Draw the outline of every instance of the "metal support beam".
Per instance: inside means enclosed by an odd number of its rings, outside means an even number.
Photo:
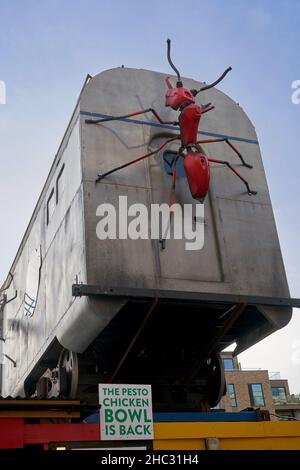
[[[244,310],[248,304],[245,303],[240,305],[236,305],[227,310],[222,316],[223,318],[225,315],[225,321],[221,328],[219,329],[211,339],[197,360],[197,364],[192,370],[188,377],[188,381],[193,380],[203,365],[203,364],[211,355],[215,351],[216,347],[236,321]]]
[[[109,382],[113,383],[114,380],[123,365],[136,343],[143,331],[146,325],[151,317],[157,306],[159,301],[156,297],[151,304],[151,305],[145,317],[142,322],[133,338],[127,348],[118,365],[112,375]]]
[[[98,296],[107,298],[111,297],[136,298],[145,299],[158,298],[162,301],[183,301],[206,302],[226,304],[240,304],[245,303],[249,305],[260,305],[282,307],[291,307],[300,308],[300,298],[270,297],[250,295],[229,294],[225,294],[201,292],[193,292],[157,289],[129,288],[123,287],[76,284],[72,285],[72,292],[74,297],[89,296]]]

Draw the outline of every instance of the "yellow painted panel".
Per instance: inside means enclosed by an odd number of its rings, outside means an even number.
[[[234,423],[222,422],[214,423],[210,422],[200,423],[154,423],[154,441],[153,446],[155,450],[205,450],[205,438],[219,438],[219,445],[221,450],[300,450],[300,422],[273,422],[244,422]]]
[[[236,439],[220,439],[220,450],[300,450],[300,437],[269,437],[267,438],[258,438]]]
[[[300,450],[300,441],[299,437],[282,438],[280,437],[277,438],[273,437],[271,438],[256,438],[240,439],[236,438],[230,439],[220,439],[220,450]],[[176,439],[170,440],[164,439],[166,440],[160,440],[154,441],[153,446],[154,450],[205,450],[205,439]]]
[[[154,440],[153,445],[153,449],[156,450],[205,450],[205,440],[203,439],[173,439],[167,440],[169,439],[164,439],[162,440]]]
[[[173,423],[154,423],[154,431],[155,439],[187,439],[212,437],[225,438],[258,437],[285,436],[289,437],[291,436],[300,437],[300,422],[265,421],[263,422],[223,422]]]

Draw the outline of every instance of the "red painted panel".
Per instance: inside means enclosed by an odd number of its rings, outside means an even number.
[[[87,441],[96,441],[100,440],[100,424],[75,424],[63,423],[61,424],[31,424],[25,425],[25,431],[24,440],[26,444],[34,444],[54,442],[64,442]]]
[[[15,449],[24,447],[24,420],[21,418],[0,418],[0,449]]]

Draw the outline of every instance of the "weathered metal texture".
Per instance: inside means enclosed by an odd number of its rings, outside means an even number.
[[[97,222],[96,209],[101,202],[110,202],[117,207],[118,195],[127,195],[129,204],[140,202],[146,204],[168,202],[172,177],[166,174],[161,153],[135,165],[115,173],[95,184],[95,176],[155,148],[171,133],[177,133],[176,128],[161,125],[148,116],[133,120],[110,122],[100,125],[89,125],[85,123],[85,118],[99,115],[121,115],[151,106],[166,120],[176,120],[177,113],[164,107],[165,82],[163,74],[140,70],[122,68],[106,71],[91,80],[84,91],[81,102],[82,142],[88,284],[143,288],[156,288],[172,290],[275,297],[290,297],[280,250],[273,213],[256,134],[253,125],[239,105],[218,90],[213,89],[203,93],[201,99],[203,103],[212,102],[216,109],[203,117],[201,130],[207,133],[215,133],[235,138],[235,144],[249,163],[253,165],[253,170],[241,166],[235,155],[225,144],[217,143],[202,146],[208,156],[227,160],[236,167],[258,192],[257,196],[249,196],[240,181],[224,166],[212,167],[209,196],[205,202],[205,247],[199,251],[186,251],[183,240],[168,240],[163,251],[157,241],[147,240],[97,240],[95,228]],[[244,349],[288,322],[291,315],[291,307],[271,308],[257,305],[266,321],[257,328],[246,332],[238,342],[238,351]],[[180,178],[177,185],[176,202],[197,204],[190,195],[185,178]],[[185,78],[184,85],[190,88],[199,88],[199,83]],[[178,149],[179,144],[175,142],[168,147],[174,150]]]
[[[95,125],[86,124],[85,119],[94,115],[119,115],[151,106],[165,119],[176,120],[176,113],[164,107],[165,83],[163,74],[142,70],[119,68],[106,71],[89,80],[84,87],[36,208],[12,267],[13,281],[5,293],[11,299],[17,290],[18,297],[3,308],[3,335],[6,341],[1,341],[2,350],[17,362],[16,369],[7,360],[3,368],[3,395],[22,393],[23,383],[55,338],[66,348],[82,353],[126,302],[126,298],[73,298],[71,289],[73,284],[86,284],[181,291],[287,298],[289,294],[268,190],[254,127],[240,107],[227,96],[215,89],[204,92],[201,97],[203,103],[211,101],[217,109],[203,116],[201,131],[235,137],[236,146],[253,166],[253,170],[242,167],[231,150],[221,143],[203,145],[203,149],[209,156],[231,161],[258,192],[257,196],[249,196],[241,183],[227,168],[220,166],[212,168],[209,194],[205,202],[205,245],[201,251],[186,251],[182,240],[168,240],[163,251],[157,240],[99,240],[96,235],[97,216],[96,209],[100,203],[107,202],[117,206],[119,194],[128,196],[128,204],[143,203],[149,207],[151,203],[167,203],[172,179],[165,171],[160,153],[136,165],[117,172],[96,184],[97,173],[106,171],[158,146],[167,135],[177,133],[176,127],[160,125],[148,116],[133,120]],[[282,308],[258,306],[265,320],[260,326],[244,333],[238,340],[238,350],[244,349],[287,323],[291,315],[291,307]],[[24,316],[24,298],[31,252],[41,249],[42,262],[37,304],[32,316]],[[53,191],[56,197],[58,180],[64,164],[64,191],[59,195],[52,217],[47,225],[47,203]],[[196,204],[189,192],[185,178],[180,178],[177,185],[176,202]],[[185,87],[199,88],[199,83],[184,78]],[[177,149],[179,144],[174,143],[168,148]]]
[[[73,296],[77,297],[88,296],[95,296],[105,298],[116,298],[121,297],[131,299],[151,299],[156,297],[162,300],[176,302],[192,302],[200,304],[207,304],[212,306],[215,304],[223,304],[221,305],[231,304],[244,303],[250,306],[281,307],[291,307],[300,308],[300,298],[282,297],[270,297],[249,295],[213,293],[203,292],[181,291],[154,289],[128,288],[123,288],[118,286],[86,285],[81,283],[72,285]]]
[[[147,287],[159,284],[161,288],[185,289],[199,291],[232,292],[259,295],[288,296],[288,292],[271,205],[258,145],[241,142],[235,143],[253,166],[253,170],[241,167],[240,171],[258,191],[258,196],[249,196],[238,179],[225,168],[220,166],[212,168],[212,182],[209,200],[205,204],[206,229],[204,249],[197,252],[186,252],[183,241],[177,240],[168,242],[165,250],[161,251],[158,245],[150,240],[100,242],[96,236],[96,209],[99,204],[106,201],[116,204],[119,195],[128,195],[129,202],[168,202],[171,179],[164,170],[161,155],[151,157],[146,161],[120,171],[95,184],[95,175],[131,159],[148,150],[151,139],[151,147],[157,146],[162,133],[170,133],[169,126],[147,126],[151,118],[140,118],[146,125],[123,122],[116,122],[95,126],[85,124],[86,115],[81,116],[82,124],[83,164],[88,259],[88,283]],[[102,73],[89,82],[82,96],[81,111],[111,115],[122,114],[135,109],[152,106],[167,120],[176,120],[176,112],[164,108],[165,83],[163,74],[121,68]],[[254,128],[240,107],[220,91],[210,89],[201,98],[203,102],[212,101],[216,109],[203,117],[202,126],[203,130],[256,141]],[[235,155],[221,143],[203,146],[208,156],[217,156],[237,166],[241,166]],[[177,201],[181,203],[195,203],[189,194],[186,182],[183,178],[178,185]],[[200,84],[185,78],[185,85],[192,88]],[[169,147],[178,148],[178,144],[174,143]]]
[[[13,265],[14,278],[10,290],[16,289],[18,293],[18,298],[4,309],[4,322],[5,350],[17,362],[17,366],[14,370],[6,361],[4,367],[3,394],[17,394],[22,393],[23,383],[28,373],[35,365],[57,333],[57,327],[73,302],[69,287],[76,275],[81,279],[85,272],[84,263],[82,200],[80,154],[79,127],[78,115],[74,117],[51,171],[36,209]],[[36,307],[32,316],[24,316],[24,297],[26,290],[28,267],[32,250],[41,249],[42,263],[40,274],[40,282]],[[52,218],[47,225],[47,202],[52,192],[56,187],[57,178],[64,163],[64,177],[66,182],[64,191],[57,202]]]

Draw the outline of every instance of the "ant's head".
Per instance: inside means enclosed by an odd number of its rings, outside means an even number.
[[[166,95],[166,106],[168,106],[175,110],[177,110],[184,105],[196,102],[193,93],[188,89],[183,87],[183,85],[180,74],[178,70],[172,62],[170,53],[171,51],[171,42],[169,38],[167,41],[167,51],[168,61],[171,67],[175,72],[177,76],[178,80],[177,79],[176,87],[173,87],[169,77],[166,77],[166,81],[168,88]]]
[[[187,89],[182,86],[178,86],[178,81],[176,87],[173,87],[169,77],[165,78],[168,88],[166,95],[166,106],[176,110],[180,109],[184,105],[190,104],[195,102],[195,98],[191,91]]]
[[[171,43],[170,39],[167,39],[167,53],[168,61],[171,67],[175,72],[177,76],[177,80],[176,87],[173,87],[169,77],[166,78],[166,82],[168,87],[168,90],[166,94],[166,106],[170,106],[172,109],[177,110],[183,106],[191,103],[195,103],[195,98],[199,92],[207,90],[214,87],[216,85],[224,78],[231,69],[229,66],[220,77],[214,82],[208,85],[203,86],[198,90],[193,89],[189,90],[183,87],[183,85],[180,74],[178,70],[173,63],[171,59]]]

